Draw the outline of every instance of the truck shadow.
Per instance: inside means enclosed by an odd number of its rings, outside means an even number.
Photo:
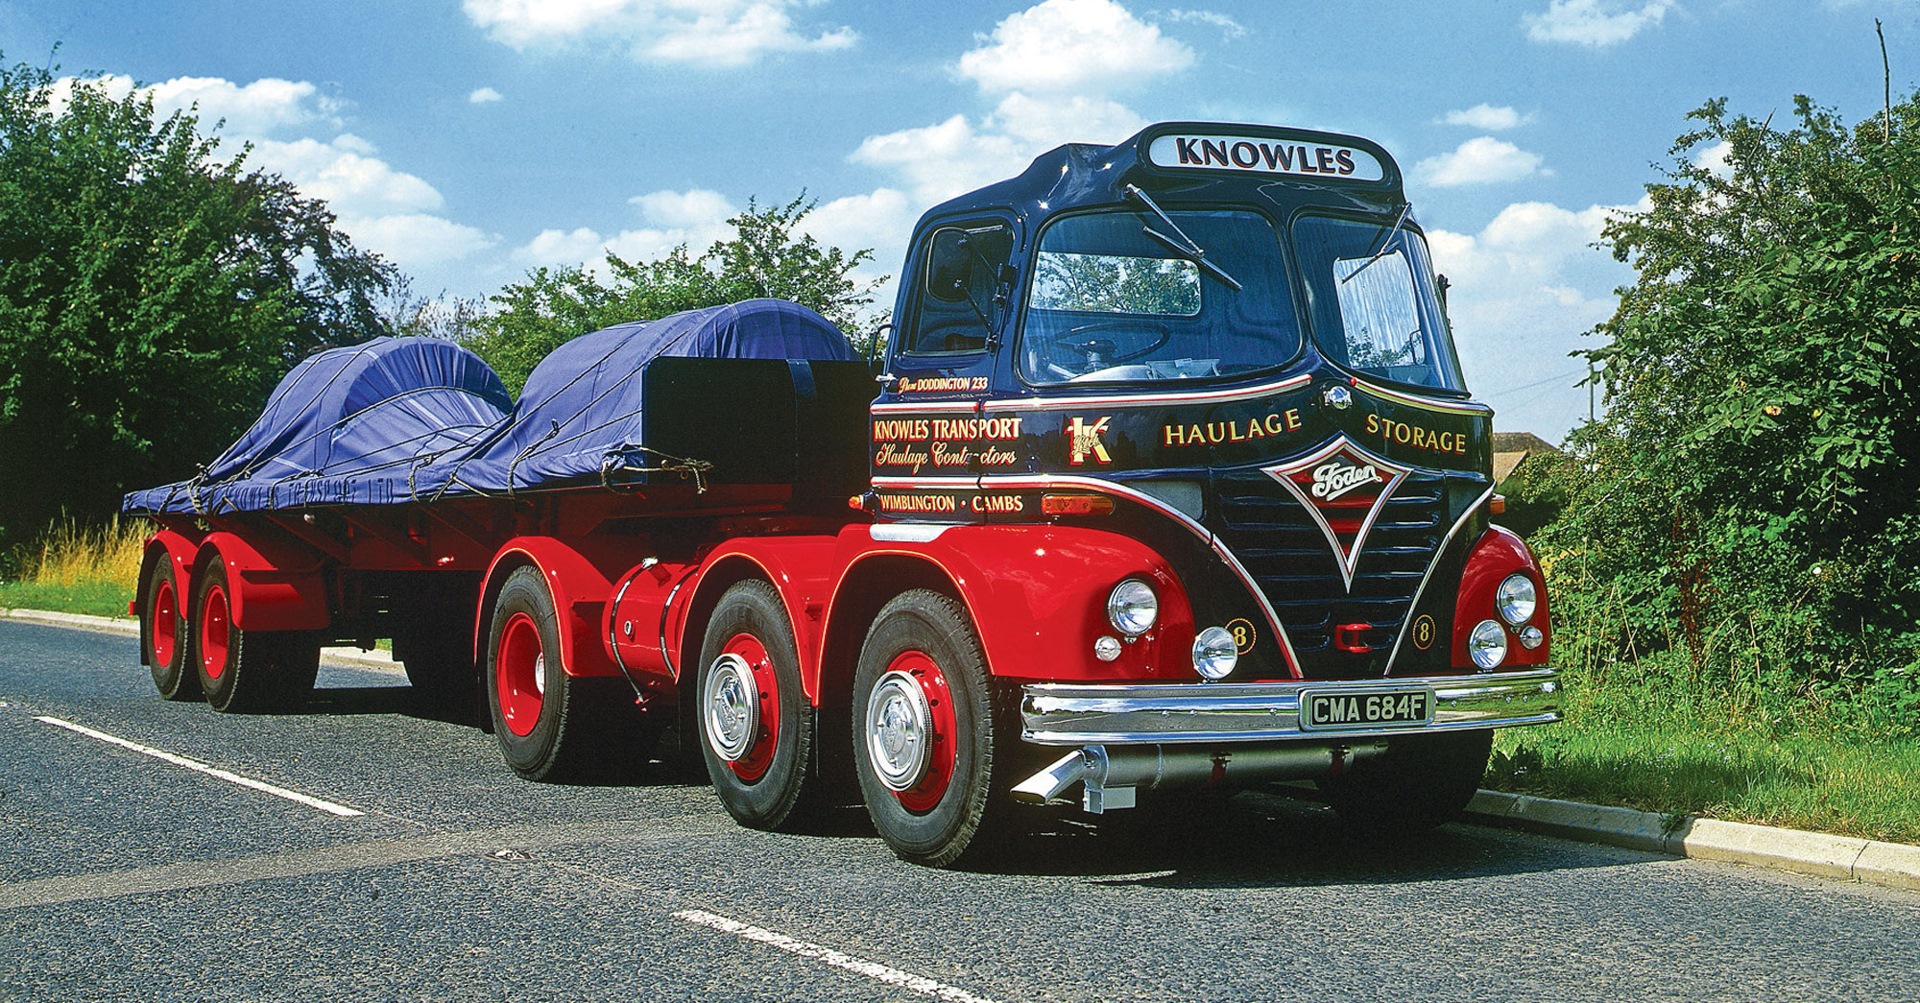
[[[1493,828],[1456,823],[1426,832],[1369,836],[1353,833],[1326,806],[1273,790],[1261,789],[1226,795],[1196,796],[1097,817],[1069,810],[1001,840],[967,869],[986,873],[1087,878],[1092,884],[1189,889],[1416,883],[1581,868],[1628,866],[1667,858],[1629,850],[1535,837]]]

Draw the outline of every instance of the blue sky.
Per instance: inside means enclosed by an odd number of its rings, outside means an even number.
[[[268,0],[0,0],[0,48],[8,62],[57,63],[63,76],[107,77],[110,87],[150,86],[163,108],[196,103],[229,143],[253,142],[253,160],[331,202],[354,238],[399,263],[420,292],[482,298],[539,264],[581,264],[609,248],[646,258],[684,241],[702,249],[751,198],[781,203],[804,190],[821,203],[810,224],[823,241],[876,249],[876,274],[897,272],[912,219],[938,199],[1018,171],[1033,155],[1064,141],[1117,142],[1151,120],[1212,118],[1357,132],[1384,144],[1408,171],[1411,200],[1450,279],[1456,333],[1470,385],[1500,411],[1498,426],[1558,438],[1588,411],[1575,350],[1630,274],[1591,246],[1609,209],[1636,204],[1692,108],[1723,95],[1736,111],[1785,123],[1800,92],[1856,121],[1880,108],[1883,77],[1873,18],[1884,20],[1896,97],[1920,82],[1920,3],[1913,0],[1484,0],[1342,4],[1288,0],[1057,0],[960,4],[893,0],[334,0],[285,3]]]

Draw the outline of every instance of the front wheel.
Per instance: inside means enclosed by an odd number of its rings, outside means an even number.
[[[814,741],[812,709],[802,689],[795,638],[778,593],[765,581],[747,580],[732,585],[719,599],[705,630],[696,687],[699,730],[707,774],[725,808],[741,824],[760,829],[778,829],[804,819],[818,804],[818,785],[808,770]]]
[[[867,810],[878,832],[900,858],[928,866],[948,866],[965,855],[992,814],[1003,809],[991,795],[996,750],[990,679],[982,649],[964,608],[950,597],[928,590],[913,590],[896,597],[882,609],[863,644],[855,674],[852,707],[855,768]]]
[[[1457,819],[1477,790],[1492,748],[1492,730],[1398,737],[1380,757],[1358,761],[1348,772],[1322,783],[1329,801],[1345,826],[1368,835],[1416,834]]]

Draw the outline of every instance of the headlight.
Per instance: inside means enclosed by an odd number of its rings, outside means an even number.
[[[1498,587],[1496,598],[1496,608],[1502,618],[1515,627],[1525,624],[1532,616],[1536,609],[1537,593],[1531,578],[1524,574],[1515,573],[1505,578]]]
[[[1106,608],[1109,621],[1116,630],[1129,637],[1136,637],[1151,629],[1157,620],[1158,602],[1156,592],[1145,582],[1138,579],[1128,579],[1115,586],[1108,598]]]
[[[1231,674],[1237,664],[1237,648],[1233,635],[1223,627],[1213,626],[1199,632],[1193,644],[1193,660],[1195,671],[1207,680],[1219,680]]]
[[[1529,625],[1520,631],[1519,635],[1522,646],[1528,650],[1537,649],[1545,640],[1544,632],[1537,626]]]
[[[1483,620],[1472,629],[1467,642],[1468,653],[1475,665],[1484,670],[1495,668],[1503,661],[1507,652],[1506,632],[1502,625],[1492,620]]]

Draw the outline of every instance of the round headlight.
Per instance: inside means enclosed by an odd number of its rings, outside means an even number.
[[[1213,626],[1198,632],[1193,645],[1193,660],[1195,671],[1206,680],[1219,680],[1232,673],[1237,663],[1238,651],[1233,635],[1223,627]]]
[[[1495,668],[1504,660],[1507,652],[1506,632],[1502,625],[1492,620],[1484,620],[1474,626],[1470,633],[1467,644],[1468,652],[1475,665],[1484,670]]]
[[[1109,621],[1116,630],[1129,637],[1139,636],[1152,628],[1157,619],[1158,601],[1156,593],[1146,582],[1138,579],[1128,579],[1115,586],[1108,598],[1106,608]]]
[[[1537,595],[1533,581],[1527,575],[1516,573],[1505,578],[1498,587],[1496,598],[1496,608],[1502,618],[1515,627],[1521,626],[1531,618],[1536,609]]]

